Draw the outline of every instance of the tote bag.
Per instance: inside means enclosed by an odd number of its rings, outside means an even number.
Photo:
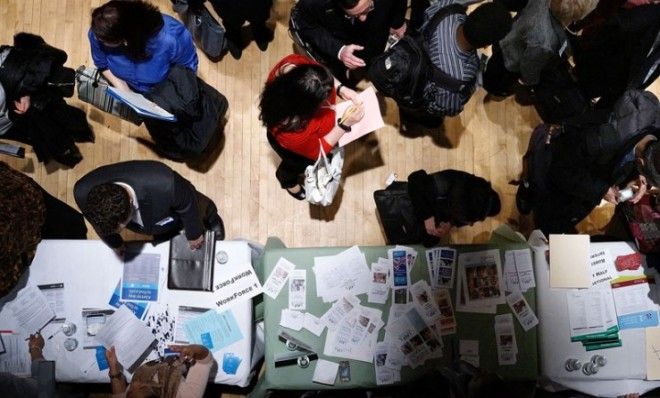
[[[76,70],[76,74],[78,97],[81,101],[88,103],[103,111],[117,116],[134,124],[139,125],[143,122],[141,118],[132,108],[109,95],[107,91],[109,84],[107,81],[96,68],[83,65]]]
[[[344,149],[340,147],[335,148],[332,152],[332,160],[329,161],[320,143],[320,153],[318,159],[314,164],[307,167],[305,171],[305,180],[304,185],[307,201],[312,204],[324,206],[331,205],[340,184],[342,171],[344,160]]]

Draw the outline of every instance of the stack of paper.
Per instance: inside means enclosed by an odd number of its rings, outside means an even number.
[[[620,329],[639,328],[658,326],[658,317],[657,304],[655,279],[645,275],[633,277],[623,277],[613,280],[611,284],[614,301],[616,308],[617,320]]]
[[[336,255],[330,256],[314,257],[314,263],[313,270],[316,280],[317,295],[322,298],[324,302],[332,302],[337,300],[346,295],[357,295],[369,292],[371,285],[371,273],[366,261],[364,254],[359,250],[358,246],[354,246]]]
[[[444,335],[455,334],[457,325],[451,300],[449,289],[438,289],[433,291],[433,297],[440,312],[440,335]]]
[[[523,249],[521,250],[509,250],[505,252],[505,263],[503,271],[505,286],[505,290],[510,292],[517,291],[525,292],[530,288],[536,287],[531,254],[529,249]]]
[[[368,295],[368,302],[379,304],[385,304],[385,303],[389,297],[389,292],[392,282],[391,274],[392,268],[392,261],[384,258],[379,258],[377,263],[372,263],[371,268],[371,286]]]
[[[619,328],[617,323],[612,291],[608,286],[604,288],[598,288],[571,290],[567,292],[567,301],[571,339],[572,342],[581,342],[588,351],[621,346],[621,341],[618,334]]]
[[[328,329],[323,353],[328,356],[332,356],[357,360],[367,362],[372,362],[377,338],[380,330],[384,324],[382,320],[382,311],[362,306],[359,303],[350,310],[333,326],[327,323]]]
[[[377,385],[386,385],[395,383],[400,381],[400,370],[387,367],[386,365],[388,352],[389,352],[389,345],[384,342],[377,342],[374,353],[374,365]]]
[[[512,365],[516,364],[518,350],[512,316],[511,314],[503,314],[495,316],[494,329],[495,330],[498,358],[498,365]]]
[[[456,262],[456,250],[444,247],[440,247],[436,248],[433,248],[426,251],[426,257],[431,285],[434,289],[439,288],[453,288],[455,276]]]
[[[411,297],[409,293],[410,279],[410,272],[416,261],[417,253],[414,249],[403,246],[395,246],[395,249],[388,249],[388,257],[392,262],[392,305],[405,305],[409,303]]]
[[[463,253],[458,256],[458,273],[459,279],[456,290],[457,294],[456,301],[457,311],[466,312],[489,313],[496,314],[496,305],[505,303],[504,283],[499,250],[495,249],[483,251]]]

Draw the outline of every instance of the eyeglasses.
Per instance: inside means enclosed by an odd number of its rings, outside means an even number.
[[[373,0],[370,0],[370,1],[367,7],[362,11],[358,13],[352,15],[346,14],[344,14],[345,18],[353,22],[361,17],[365,17],[376,8]]]

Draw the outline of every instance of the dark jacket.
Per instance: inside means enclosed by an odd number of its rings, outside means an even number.
[[[298,25],[300,37],[319,51],[328,61],[337,59],[338,53],[343,45],[356,44],[366,47],[361,51],[355,52],[355,55],[368,62],[374,57],[382,53],[385,47],[390,28],[398,28],[402,26],[405,20],[406,0],[374,0],[374,9],[369,13],[365,22],[355,21],[346,18],[344,10],[331,0],[300,0],[296,6],[296,12],[292,12],[292,17]]]
[[[85,216],[88,193],[94,186],[105,183],[122,182],[132,187],[138,199],[138,207],[142,218],[143,228],[133,222],[128,223],[127,228],[133,231],[150,235],[161,235],[177,231],[183,226],[188,239],[192,240],[197,238],[205,231],[198,207],[196,190],[191,183],[165,164],[154,161],[128,161],[99,167],[81,178],[74,186],[74,194],[76,202]],[[105,236],[94,226],[101,238],[112,248],[116,248],[124,244],[121,237],[117,232]]]
[[[206,149],[214,135],[218,130],[220,122],[226,112],[228,105],[227,99],[220,93],[197,77],[195,73],[189,69],[179,65],[173,65],[165,80],[154,87],[152,91],[146,95],[152,101],[177,117],[177,123],[167,122],[149,118],[145,119],[145,125],[158,144],[165,147],[163,149],[176,151],[186,154],[199,155]]]

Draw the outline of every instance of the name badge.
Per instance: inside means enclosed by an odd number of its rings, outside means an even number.
[[[157,222],[156,225],[161,226],[163,226],[170,223],[174,221],[173,217],[169,216]]]

